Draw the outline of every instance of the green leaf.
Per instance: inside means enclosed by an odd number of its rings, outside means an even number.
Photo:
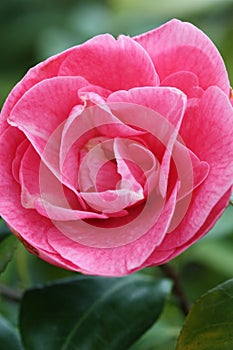
[[[102,350],[127,349],[157,320],[163,309],[165,300],[171,288],[171,282],[166,279],[157,279],[141,274],[136,274],[122,278],[110,278],[82,276],[33,289],[26,292],[22,301],[20,316],[21,332],[26,349],[35,350],[67,350],[71,349],[88,350]]]
[[[186,319],[179,337],[176,350],[232,350],[233,348],[233,278],[206,293],[195,303]]]
[[[0,315],[0,349],[3,350],[21,350],[23,349],[21,345],[18,333],[14,327],[12,326],[10,322]]]
[[[0,243],[0,273],[4,271],[7,265],[12,258],[16,248],[18,244],[18,241],[14,235],[12,234],[11,236],[7,237],[2,241]]]

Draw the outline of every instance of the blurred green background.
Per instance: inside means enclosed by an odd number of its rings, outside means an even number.
[[[191,22],[204,31],[213,41],[221,52],[227,67],[231,82],[233,81],[233,0],[198,0],[194,1],[180,0],[91,0],[86,1],[68,0],[0,0],[0,33],[1,43],[0,66],[0,107],[11,89],[30,67],[53,54],[84,41],[97,34],[108,32],[116,36],[122,33],[132,36],[154,28],[174,17]],[[211,233],[171,263],[179,274],[190,302],[196,300],[200,295],[216,285],[233,276],[233,208],[229,207]],[[72,273],[51,266],[26,252],[23,246],[19,243],[12,261],[0,278],[0,284],[7,285],[18,290],[22,290],[38,283],[71,275]],[[151,350],[157,348],[161,350],[174,350],[176,339],[183,321],[183,317],[172,298],[168,303],[161,319],[132,349],[137,350]],[[0,313],[10,320],[13,324],[17,324],[17,303],[9,302],[0,296]],[[145,270],[141,272],[160,276],[161,272],[159,268]],[[0,221],[0,235],[7,231],[6,227]]]

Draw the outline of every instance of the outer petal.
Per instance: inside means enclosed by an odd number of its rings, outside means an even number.
[[[201,31],[191,24],[175,20],[171,20],[157,29],[135,37],[134,40],[141,44],[149,54],[153,61],[161,81],[171,74],[180,71],[189,71],[197,75],[201,88],[206,89],[212,85],[218,85],[228,96],[229,92],[229,82],[227,72],[223,61],[218,51],[209,38]]]
[[[199,230],[204,224],[207,218],[224,193],[225,193],[232,187],[233,181],[232,175],[233,173],[233,109],[226,95],[217,87],[210,87],[204,94],[200,102],[199,108],[190,111],[186,114],[181,130],[181,134],[187,145],[201,160],[205,161],[209,164],[210,168],[209,174],[205,180],[194,192],[190,206],[179,226],[172,232],[167,234],[161,246],[161,249],[170,249],[181,246],[190,240]],[[215,221],[215,217],[213,217],[212,227]],[[224,200],[224,208],[226,203]],[[211,227],[210,222],[208,227]]]
[[[122,88],[127,88],[130,83],[130,87],[144,85],[158,85],[159,80],[149,56],[144,50],[133,42],[130,38],[124,37],[117,41],[109,35],[100,35],[81,45],[73,47],[49,58],[30,69],[20,82],[15,86],[9,95],[1,111],[0,128],[2,133],[7,127],[7,119],[15,105],[24,94],[35,85],[44,80],[61,75],[80,75],[89,78],[91,83],[101,83],[100,86],[107,88],[107,86],[103,85],[104,79],[108,84],[112,85],[113,80],[118,81],[118,85],[123,83]],[[79,67],[72,63],[74,58],[79,65]],[[145,79],[145,66],[147,66],[146,72],[148,73]],[[120,83],[120,75],[124,82]],[[134,70],[137,74],[133,78]],[[110,44],[110,47],[105,47],[106,44]],[[137,60],[134,59],[137,52]],[[111,69],[108,67],[111,62]],[[121,88],[117,85],[116,89]],[[127,48],[125,54],[125,45]],[[115,55],[119,55],[117,59]],[[114,72],[114,76],[110,75]],[[122,61],[122,55],[124,58]]]
[[[0,142],[0,199],[1,197],[0,206],[0,213],[4,220],[15,230],[28,240],[31,245],[36,248],[53,252],[53,250],[48,244],[46,235],[47,231],[52,225],[50,221],[40,216],[33,210],[29,210],[22,207],[20,198],[21,194],[20,186],[14,179],[12,173],[12,164],[18,144],[23,138],[23,134],[19,133],[17,129],[12,128],[8,128],[1,137]]]
[[[205,234],[211,230],[213,226],[223,213],[229,202],[229,197],[231,194],[231,190],[227,191],[221,199],[215,206],[212,210],[205,222],[203,226],[200,229],[190,241],[185,243],[183,246],[177,248],[174,252],[171,257],[172,258],[180,254],[190,246],[196,242],[196,241],[201,239]]]
[[[148,54],[143,48],[130,38],[125,36],[120,36],[116,41],[111,35],[105,34],[96,37],[79,46],[69,54],[63,62],[59,70],[59,75],[72,75],[81,76],[88,80],[90,83],[101,86],[107,89],[114,91],[122,89],[127,89],[139,86],[155,86],[159,84],[159,79],[152,62]]]
[[[22,142],[24,135],[14,128],[9,128],[1,135],[0,142],[0,195],[1,199],[0,204],[0,209],[1,215],[10,227],[14,233],[23,243],[28,250],[48,262],[62,267],[77,271],[78,267],[71,262],[60,256],[52,247],[48,242],[47,235],[48,230],[53,228],[54,226],[50,220],[39,215],[36,211],[23,208],[20,201],[20,185],[15,180],[12,175],[12,165],[18,145]]]
[[[111,276],[120,276],[125,275],[140,269],[142,265],[155,248],[163,238],[169,225],[175,207],[175,203],[177,192],[177,186],[176,186],[159,219],[149,232],[134,242],[120,247],[109,249],[98,249],[81,245],[67,238],[61,234],[54,228],[48,232],[49,241],[52,246],[59,254],[78,266],[80,271],[84,273]]]
[[[231,190],[227,191],[221,199],[212,210],[202,227],[198,231],[190,240],[183,245],[175,249],[167,250],[160,250],[160,247],[157,248],[143,265],[142,268],[145,267],[163,264],[179,255],[198,240],[202,238],[213,226],[222,214],[229,202],[229,197],[231,193]]]
[[[26,136],[41,156],[44,149],[52,134],[61,127],[63,122],[68,116],[72,108],[78,103],[82,103],[78,97],[77,94],[78,89],[86,85],[85,80],[79,77],[58,77],[42,81],[29,90],[18,102],[10,113],[9,122],[23,131]],[[59,150],[54,146],[53,152],[59,152]]]

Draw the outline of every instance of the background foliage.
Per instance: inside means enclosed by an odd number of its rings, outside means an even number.
[[[80,43],[97,34],[108,32],[116,36],[122,33],[132,36],[156,27],[173,17],[192,22],[206,33],[214,42],[221,52],[227,67],[231,81],[233,81],[233,0],[198,0],[190,2],[183,0],[98,0],[94,1],[60,0],[0,0],[0,32],[1,44],[0,67],[0,106],[10,90],[29,68],[49,56],[69,47]],[[2,221],[0,225],[0,315],[0,350],[23,349],[18,333],[20,300],[23,291],[34,288],[25,294],[21,311],[21,329],[24,339],[25,350],[42,349],[42,345],[33,345],[30,339],[35,331],[35,326],[30,318],[34,319],[38,328],[37,336],[47,337],[41,326],[45,313],[38,314],[35,301],[42,298],[38,284],[50,283],[51,287],[46,286],[44,291],[47,302],[46,307],[51,304],[51,288],[57,288],[65,291],[69,282],[64,282],[62,278],[80,278],[77,274],[53,267],[29,254],[20,243],[16,241]],[[100,305],[108,310],[109,315],[115,313],[119,320],[123,320],[127,311],[127,305],[131,305],[137,312],[134,316],[128,310],[129,318],[123,328],[111,328],[111,322],[108,330],[110,338],[116,339],[116,334],[128,328],[130,321],[136,328],[133,340],[126,333],[122,339],[131,339],[123,345],[108,345],[106,349],[126,349],[132,344],[131,350],[174,350],[180,330],[184,322],[184,317],[180,309],[177,298],[171,295],[167,298],[170,288],[168,283],[162,293],[151,298],[145,294],[138,294],[137,304],[129,304],[128,296],[132,292],[135,281],[131,281],[130,277],[126,282],[129,293],[123,291],[122,298],[126,301],[121,305],[114,298],[101,300]],[[171,266],[176,270],[190,304],[213,287],[233,277],[233,208],[229,207],[214,229],[203,239],[180,256],[171,262]],[[160,268],[150,268],[139,273],[138,292],[148,283],[148,291],[153,291],[152,278],[157,288],[165,274]],[[201,310],[202,302],[206,303],[205,295],[194,307],[187,320],[177,349],[197,349],[194,340],[194,347],[189,348],[186,342],[189,324],[193,325],[192,314],[196,315]],[[136,306],[143,302],[142,297],[148,297],[154,308],[154,314],[144,313],[145,320],[150,319],[148,327],[155,323],[150,330],[140,337],[147,328],[143,330],[142,325],[133,323],[138,318],[143,317],[143,310]],[[87,343],[78,347],[68,346],[63,349],[105,349],[104,345],[100,346]],[[232,282],[225,287],[231,290],[231,297],[225,300],[226,310],[232,310]],[[156,307],[158,301],[164,302],[166,297],[167,302],[158,322],[154,323],[162,311]],[[87,330],[86,339],[92,335],[95,323],[90,322],[86,324]],[[228,342],[225,347],[216,345],[204,349],[233,349],[233,344]],[[232,339],[233,315],[228,313],[229,322],[232,326],[228,336]],[[45,350],[60,349],[59,340]],[[71,296],[76,297],[75,284],[72,284]],[[87,308],[92,304],[92,299],[86,300]],[[32,315],[26,313],[27,305],[32,311]],[[51,317],[51,323],[48,327],[57,326]],[[215,290],[211,297],[218,298]],[[96,281],[90,279],[89,287]],[[57,295],[57,305],[62,302]],[[53,287],[53,281],[57,281],[55,287]],[[93,298],[98,298],[97,293]],[[75,320],[75,315],[70,321]],[[57,335],[55,327],[53,331]],[[198,349],[202,349],[199,343]]]

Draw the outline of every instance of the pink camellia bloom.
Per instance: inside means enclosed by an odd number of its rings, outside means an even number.
[[[123,35],[116,39],[109,34],[101,35],[50,58],[30,70],[11,92],[2,109],[0,132],[0,213],[9,226],[30,251],[47,261],[58,266],[87,274],[113,276],[125,275],[146,267],[165,263],[179,254],[208,232],[229,203],[233,184],[233,113],[229,81],[225,66],[219,53],[208,37],[191,24],[173,20],[152,31],[133,38]]]

